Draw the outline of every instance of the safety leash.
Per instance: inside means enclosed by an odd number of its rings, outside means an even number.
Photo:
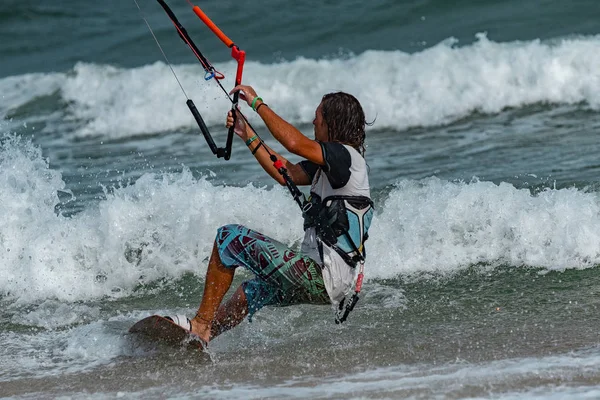
[[[364,260],[359,261],[359,274],[358,274],[355,286],[355,291],[350,300],[346,302],[346,297],[339,303],[338,310],[335,317],[335,323],[340,324],[346,321],[347,317],[354,308],[359,299],[359,295],[361,290],[364,276]]]

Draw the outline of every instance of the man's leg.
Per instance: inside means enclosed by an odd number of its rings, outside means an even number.
[[[235,270],[234,269],[225,267],[221,261],[216,243],[215,242],[206,275],[204,292],[201,303],[195,317],[191,320],[192,328],[192,332],[208,343],[211,337],[211,327],[223,298],[230,287],[232,282]]]
[[[293,251],[283,244],[240,225],[227,225],[219,228],[207,272],[203,299],[196,315],[192,321],[192,331],[207,341],[239,324],[247,315],[251,315],[264,306],[269,305],[288,305],[300,303],[327,304],[329,300],[322,277],[321,268],[314,260]],[[244,283],[225,304],[221,303],[232,282],[235,268],[241,266],[255,274],[255,279]]]
[[[248,314],[248,305],[246,296],[242,285],[240,285],[234,294],[230,297],[228,301],[220,305],[213,321],[211,332],[211,340],[217,336],[231,329],[241,323]]]

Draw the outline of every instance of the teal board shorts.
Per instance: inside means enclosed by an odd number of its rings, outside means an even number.
[[[216,243],[221,261],[225,267],[230,268],[244,267],[255,275],[254,279],[243,282],[242,286],[248,303],[248,316],[250,321],[255,312],[267,305],[280,306],[285,306],[303,303],[308,304],[329,304],[330,300],[323,281],[322,268],[320,264],[311,258],[289,248],[285,245],[260,233],[240,225],[231,224],[220,227],[216,237]]]

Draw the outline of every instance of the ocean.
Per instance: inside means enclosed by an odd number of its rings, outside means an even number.
[[[212,341],[206,354],[141,343],[126,332],[133,323],[147,315],[194,314],[201,299],[208,258],[218,226],[241,223],[296,248],[303,237],[301,213],[286,189],[274,184],[236,137],[230,161],[214,158],[186,106],[186,98],[143,20],[149,22],[183,88],[202,113],[219,147],[225,144],[228,99],[212,81],[203,80],[204,72],[155,0],[128,1],[107,0],[102,2],[3,0],[0,13],[0,397],[12,399],[206,398],[211,399],[587,399],[600,398],[600,5],[597,1],[499,0],[467,1],[419,0],[198,2],[199,6],[247,53],[243,82],[252,85],[269,106],[312,138],[314,112],[323,94],[341,90],[354,94],[362,103],[369,121],[366,155],[376,210],[368,244],[362,298],[345,324],[336,326],[331,307],[312,305],[261,309],[252,319]],[[232,89],[236,69],[229,50],[198,20],[185,0],[168,1],[201,50],[226,77],[222,85]],[[283,151],[251,109],[244,112],[268,144]],[[239,269],[232,288],[252,275]]]

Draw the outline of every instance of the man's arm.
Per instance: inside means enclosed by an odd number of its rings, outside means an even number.
[[[302,134],[301,132],[278,115],[266,104],[263,104],[262,99],[258,98],[256,93],[252,87],[247,85],[238,85],[231,90],[230,94],[240,91],[240,98],[247,102],[248,105],[259,111],[257,111],[276,140],[277,140],[290,152],[319,165],[326,165],[320,144],[315,140],[310,139]],[[261,103],[264,106],[260,107]]]
[[[238,85],[232,89],[231,94],[239,90],[241,99],[245,101],[257,111],[274,137],[289,151],[318,165],[326,165],[320,143],[305,136],[301,132],[279,116],[258,98],[253,88],[246,85]],[[311,178],[300,165],[291,163],[279,154],[274,151],[265,144],[261,145],[259,140],[254,140],[249,146],[260,164],[270,176],[284,186],[285,180],[273,165],[268,152],[274,155],[283,162],[293,182],[298,185],[306,185],[311,183]],[[255,133],[244,123],[244,131],[237,134],[246,141],[252,137]],[[228,124],[233,123],[233,119],[228,119]]]
[[[252,152],[256,151],[254,155],[259,163],[267,173],[281,185],[285,185],[285,181],[283,177],[273,165],[269,153],[275,155],[283,164],[287,170],[290,177],[296,185],[307,185],[311,184],[311,179],[300,165],[292,163],[264,143],[260,146],[260,139],[250,144],[249,148]],[[252,131],[251,137],[254,133]]]
[[[285,181],[283,177],[274,166],[270,158],[271,154],[281,161],[287,170],[290,177],[296,185],[307,185],[311,183],[311,178],[299,164],[294,164],[268,146],[258,138],[254,139],[255,133],[242,119],[238,114],[236,132],[240,138],[247,142],[252,139],[248,147],[259,163],[266,172],[281,185],[285,185]],[[233,123],[233,119],[230,111],[228,115],[227,126],[230,127]]]
[[[320,165],[325,165],[322,149],[320,143],[305,136],[296,128],[282,118],[269,107],[266,104],[258,109],[258,113],[275,139],[279,141],[288,151],[301,157]],[[262,103],[259,99],[258,103],[259,106]]]

